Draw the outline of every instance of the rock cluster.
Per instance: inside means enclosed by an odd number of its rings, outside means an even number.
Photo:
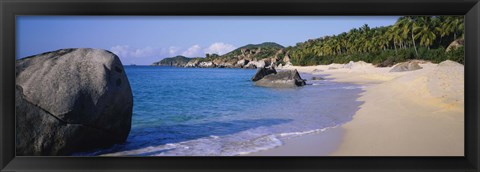
[[[277,67],[282,65],[282,63],[286,65],[291,65],[289,54],[285,52],[284,48],[279,45],[268,48],[262,48],[260,43],[260,45],[251,45],[257,48],[240,48],[236,50],[221,56],[215,54],[210,56],[208,53],[206,58],[190,58],[182,56],[178,56],[164,59],[151,65],[156,66],[173,66],[177,67],[200,68],[241,68],[252,69],[259,68],[268,67],[272,66]]]

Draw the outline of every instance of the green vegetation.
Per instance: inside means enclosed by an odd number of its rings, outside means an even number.
[[[175,66],[187,64],[192,58],[190,58],[182,56],[178,55],[180,56],[171,57],[169,58],[165,58],[158,62],[153,63],[153,65],[158,65],[171,66]]]
[[[257,52],[253,55],[253,57],[258,59],[258,60],[274,56],[279,50],[284,49],[284,47],[283,46],[273,42],[264,42],[266,43],[256,44],[249,44],[236,49],[222,56],[224,58],[229,59],[233,58],[242,54],[242,49],[247,49],[250,51],[254,51],[258,49],[261,49],[261,51]]]
[[[393,64],[411,59],[419,59],[432,61],[437,63],[448,59],[464,64],[464,52],[463,48],[458,48],[448,52],[445,51],[446,47],[453,41],[464,36],[464,21],[463,16],[405,16],[399,18],[395,24],[391,26],[372,28],[365,24],[363,27],[351,29],[349,32],[344,32],[340,34],[307,41],[285,49],[289,53],[292,64],[297,65],[312,65],[336,63],[346,63],[360,60],[382,66],[388,66]]]

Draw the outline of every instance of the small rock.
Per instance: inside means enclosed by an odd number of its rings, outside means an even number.
[[[418,61],[410,61],[406,62],[400,63],[394,66],[390,71],[391,72],[397,72],[412,71],[420,69],[422,69],[422,67],[420,66]]]

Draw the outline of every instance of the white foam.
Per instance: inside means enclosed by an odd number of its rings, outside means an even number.
[[[334,125],[336,126],[322,128],[320,129],[310,130],[301,132],[297,132],[283,133],[279,134],[279,136],[289,138],[293,136],[299,136],[309,134],[321,132],[323,132],[329,129],[335,128],[341,125]]]
[[[345,86],[340,88],[345,89],[349,89],[347,90],[356,89],[364,89],[367,87],[365,86]]]
[[[217,139],[219,138],[219,136],[211,135],[210,134],[210,138]]]
[[[283,145],[283,142],[274,135],[267,135],[269,136],[265,136],[265,138],[268,138],[270,142],[270,144],[266,144],[263,146],[252,147],[253,149],[241,151],[238,152],[234,155],[243,155],[252,153],[256,152],[270,149]]]
[[[267,135],[256,138],[249,140],[243,141],[239,140],[232,142],[219,142],[218,139],[223,139],[227,140],[230,138],[223,138],[219,136],[213,136],[192,140],[176,143],[170,143],[162,145],[154,146],[150,146],[143,148],[132,150],[125,151],[106,154],[100,156],[135,156],[144,154],[148,154],[148,156],[171,156],[175,155],[190,156],[198,156],[213,155],[230,156],[246,154],[269,149],[274,148],[283,144],[275,135]]]
[[[101,155],[104,156],[135,156],[145,154],[149,156],[171,156],[175,155],[190,156],[198,156],[213,155],[228,156],[243,155],[274,148],[283,145],[282,139],[288,139],[299,136],[309,134],[323,132],[329,129],[335,128],[341,125],[337,125],[330,127],[298,132],[292,132],[266,135],[262,135],[258,137],[246,140],[241,140],[231,141],[235,136],[231,138],[227,136],[217,136],[213,135],[198,139],[175,143],[171,143],[155,146],[150,146],[138,149],[112,153]],[[230,141],[225,142],[226,140]]]

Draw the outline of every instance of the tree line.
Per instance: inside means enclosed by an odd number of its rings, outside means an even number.
[[[285,48],[290,57],[291,62],[295,65],[312,65],[336,63],[347,63],[352,60],[353,61],[363,60],[367,62],[386,66],[411,59],[420,59],[438,62],[448,59],[463,63],[463,48],[459,48],[449,52],[445,51],[446,47],[453,41],[464,37],[464,20],[463,16],[405,16],[399,17],[394,25],[371,28],[366,24],[358,28],[354,28],[347,32],[344,32],[337,35],[327,36],[316,39],[312,39],[302,43],[298,43],[294,46]]]

